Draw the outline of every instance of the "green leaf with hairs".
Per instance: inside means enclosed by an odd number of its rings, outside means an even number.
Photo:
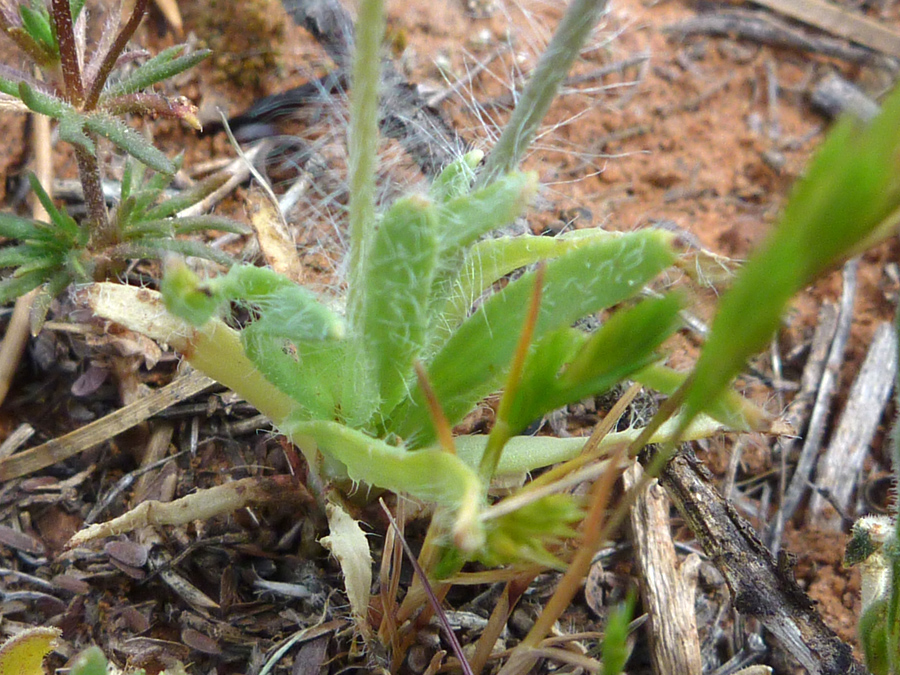
[[[615,312],[599,329],[589,336],[567,327],[551,333],[538,343],[526,363],[517,393],[511,405],[507,422],[513,434],[520,433],[533,421],[551,411],[589,396],[604,392],[658,358],[655,351],[681,324],[679,317],[681,301],[677,295],[671,294],[660,299],[645,300],[632,308]]]
[[[186,55],[178,56],[185,49],[184,45],[176,45],[165,50],[149,60],[129,75],[107,89],[100,100],[100,107],[107,101],[122,95],[140,92],[150,86],[179,74],[198,64],[213,52],[203,49]]]
[[[642,231],[575,249],[547,263],[542,299],[534,334],[535,342],[555,330],[570,325],[579,319],[631,297],[662,270],[671,265],[675,257],[670,244],[673,236],[661,231]],[[427,369],[437,397],[451,423],[457,422],[482,398],[498,388],[514,352],[528,309],[534,281],[534,273],[528,273],[488,299],[474,314],[465,321],[434,357]],[[396,432],[414,447],[426,446],[434,437],[434,431],[420,391],[416,389],[407,411],[398,410],[391,416],[398,421]]]
[[[0,249],[0,268],[17,267],[23,265],[30,264],[41,258],[43,253],[39,248],[26,244],[19,244],[21,245],[9,246]]]
[[[0,235],[10,239],[25,240],[34,236],[37,232],[36,225],[36,221],[26,218],[7,213],[0,213]]]
[[[629,633],[629,625],[636,601],[634,589],[630,589],[624,603],[620,603],[611,611],[605,627],[602,645],[602,675],[619,675],[623,670],[630,653],[627,642]]]
[[[84,116],[83,127],[102,136],[127,153],[131,155],[152,169],[165,174],[174,174],[177,169],[174,163],[142,136],[122,122],[114,118],[101,113],[97,113]]]
[[[79,113],[73,111],[58,118],[59,123],[58,130],[60,140],[82,147],[92,155],[96,155],[96,146],[92,139],[90,139],[84,131],[84,117]]]
[[[216,174],[196,183],[188,189],[183,191],[179,195],[166,200],[158,205],[148,209],[142,215],[141,219],[158,219],[170,217],[202,200],[226,183],[230,177],[224,174]]]
[[[429,200],[414,195],[398,201],[383,215],[364,264],[365,268],[361,280],[365,289],[361,296],[362,319],[360,326],[365,353],[374,374],[374,385],[381,409],[390,410],[406,394],[414,379],[413,360],[419,358],[425,341],[429,295],[438,259],[437,219],[435,207]]]
[[[185,256],[190,256],[208,259],[227,267],[234,264],[234,260],[229,256],[221,251],[201,242],[190,240],[182,240],[163,238],[144,238],[118,245],[109,251],[112,256],[122,259],[139,259],[146,258],[155,259],[166,253],[178,253]]]
[[[58,98],[45,93],[31,86],[25,81],[18,82],[18,96],[29,109],[33,111],[55,119],[61,120],[66,117],[73,115],[84,117],[75,108]]]
[[[268,381],[296,402],[298,407],[295,420],[333,420],[339,413],[335,389],[340,376],[340,365],[345,345],[341,343],[309,340],[305,341],[291,341],[275,334],[269,328],[269,323],[258,320],[240,332],[241,341],[248,357]]]
[[[11,301],[41,285],[47,278],[47,267],[42,267],[19,275],[15,275],[0,281],[0,304],[4,304]]]
[[[473,305],[485,290],[513,271],[541,261],[554,259],[573,249],[600,241],[615,238],[622,235],[598,229],[577,231],[578,236],[545,237],[541,236],[502,237],[480,241],[470,248],[461,264],[458,276],[434,294],[444,300],[444,306],[434,320],[438,340],[446,339],[464,319]]]
[[[457,197],[463,196],[469,192],[474,182],[476,175],[476,169],[485,155],[481,150],[472,150],[444,168],[432,184],[429,190],[429,197],[436,202],[445,202]]]
[[[217,216],[193,216],[189,217],[169,218],[150,220],[141,220],[134,224],[130,224],[125,234],[126,238],[173,236],[179,234],[186,234],[211,230],[241,234],[247,234],[253,231],[242,223],[228,218]]]
[[[54,224],[73,241],[79,237],[81,231],[75,220],[67,213],[56,208],[52,200],[34,174],[30,172],[28,175],[28,179],[33,191],[51,219]]]
[[[29,6],[25,1],[18,5],[23,26],[28,34],[48,53],[58,53],[58,46],[51,27],[49,15],[43,5],[39,9],[43,11],[36,10]]]
[[[440,223],[438,233],[440,243],[445,255],[459,250],[474,242],[482,235],[507,225],[524,212],[537,189],[537,176],[534,172],[524,173],[515,172],[503,177],[488,186],[469,194],[455,198],[439,206],[438,211]]]
[[[319,301],[315,294],[272,270],[248,265],[235,265],[226,276],[209,281],[210,285],[217,297],[257,309],[259,313],[259,321],[264,321],[271,335],[297,342],[343,339],[345,331],[343,319]]]
[[[395,446],[338,423],[329,421],[295,422],[288,421],[280,426],[280,430],[295,440],[302,447],[307,446],[302,437],[312,438],[322,453],[339,461],[345,466],[349,477],[354,480],[456,509],[468,505],[471,499],[480,495],[481,486],[477,476],[471,468],[454,455],[438,449],[427,449],[411,452],[400,446]]]

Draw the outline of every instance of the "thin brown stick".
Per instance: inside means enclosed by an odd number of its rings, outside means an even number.
[[[757,619],[800,664],[810,672],[822,675],[865,675],[866,669],[853,658],[851,648],[840,640],[824,623],[815,609],[815,605],[795,581],[789,567],[778,563],[758,538],[754,530],[721,495],[713,484],[713,478],[701,463],[688,451],[683,449],[666,462],[659,479],[710,559],[723,574],[732,593],[734,606],[743,617]],[[645,453],[640,459],[645,466],[659,462],[653,453]]]
[[[36,447],[16,454],[0,462],[0,482],[25,475],[53,465],[74,455],[89,449],[130,428],[172,405],[203,391],[216,382],[201,373],[193,371],[134,403],[120,409],[77,430]]]
[[[9,392],[13,378],[24,353],[29,333],[31,313],[34,301],[40,290],[35,289],[16,300],[12,316],[0,347],[0,406]],[[53,173],[50,118],[38,114],[32,115],[33,129],[32,139],[35,156],[35,175],[52,199]],[[47,221],[48,215],[39,199],[33,199],[32,216],[37,220]]]
[[[116,62],[143,19],[149,0],[136,0],[133,11],[127,23],[119,32],[114,42],[105,56],[93,81],[89,83],[90,91],[85,101],[85,110],[90,111],[95,109],[106,82]]]
[[[823,0],[751,0],[756,4],[760,5],[785,16],[795,19],[838,37],[849,40],[894,58],[900,58],[900,34],[891,30],[881,23],[849,10],[844,9]]]
[[[836,392],[840,367],[843,362],[846,345],[849,338],[856,288],[858,257],[845,263],[843,270],[844,282],[840,304],[837,328],[829,353],[810,420],[809,427],[800,456],[783,501],[779,516],[785,522],[792,518],[808,488],[809,478],[824,439],[832,400]],[[776,552],[780,542],[774,539],[769,542]]]
[[[830,443],[819,462],[816,478],[817,488],[829,492],[840,511],[846,511],[857,480],[893,387],[897,366],[897,337],[892,323],[886,322],[878,326],[866,357],[850,390],[847,402]],[[839,531],[844,523],[839,513],[826,508],[826,501],[819,491],[812,495],[806,522],[822,527]]]
[[[741,10],[720,10],[713,13],[706,13],[667,27],[664,31],[681,36],[694,35],[698,34],[740,38],[763,44],[818,53],[837,58],[853,63],[870,63],[873,59],[873,53],[869,50],[848,44],[844,41],[822,36],[814,36],[798,30],[779,19],[764,12]]]

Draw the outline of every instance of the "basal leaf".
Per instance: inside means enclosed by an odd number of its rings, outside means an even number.
[[[526,365],[517,395],[513,401],[508,420],[513,434],[521,432],[534,420],[553,410],[586,397],[604,392],[656,359],[655,349],[680,326],[679,312],[681,304],[679,296],[669,295],[659,299],[646,300],[631,309],[617,311],[573,353],[573,339],[560,336],[572,329],[565,328],[549,335],[538,345]]]
[[[296,342],[343,339],[345,333],[344,320],[319,301],[315,294],[271,270],[250,265],[233,266],[228,274],[211,281],[211,286],[218,297],[258,309],[260,313],[256,323],[264,323],[269,334]]]
[[[542,298],[534,336],[535,342],[553,330],[570,325],[578,319],[615,304],[633,295],[674,260],[669,234],[661,231],[642,231],[572,250],[547,264]],[[429,378],[449,420],[454,423],[468,413],[476,402],[497,388],[507,368],[523,325],[534,281],[534,273],[528,273],[489,299],[465,321],[434,357],[428,368]],[[406,415],[397,410],[398,427],[394,430],[415,447],[428,444],[433,438],[433,429],[418,388]]]
[[[289,342],[285,338],[272,335],[265,327],[257,322],[240,331],[241,341],[248,357],[265,378],[297,403],[298,408],[297,419],[309,420],[333,419],[337,416],[336,400],[334,391],[339,372],[343,346],[338,343],[328,343],[319,341]]]
[[[336,422],[316,421],[282,424],[281,431],[292,437],[307,437],[313,439],[321,452],[340,461],[347,469],[348,476],[354,480],[456,509],[463,507],[475,496],[480,495],[480,483],[474,471],[454,455],[437,449],[427,449],[412,452],[403,447],[394,446]]]
[[[390,410],[406,392],[413,376],[413,360],[419,357],[425,340],[429,294],[438,259],[437,221],[435,209],[429,200],[414,196],[397,201],[382,218],[368,254],[362,279],[365,289],[361,297],[362,316],[360,337],[364,342],[364,349],[374,374],[378,397],[384,409]]]
[[[438,234],[442,248],[446,254],[454,252],[470,244],[487,233],[509,224],[526,209],[537,188],[537,177],[535,173],[512,173],[475,192],[453,199],[438,207],[439,227]]]

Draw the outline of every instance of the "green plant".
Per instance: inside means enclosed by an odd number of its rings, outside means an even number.
[[[59,137],[73,145],[88,212],[81,224],[55,206],[43,188],[31,177],[32,188],[50,216],[47,222],[0,213],[0,234],[20,243],[0,250],[0,267],[15,268],[11,275],[0,282],[0,302],[6,302],[44,284],[44,295],[52,297],[72,282],[103,279],[127,258],[156,257],[167,250],[208,258],[227,265],[232,261],[220,252],[198,242],[176,240],[177,234],[205,229],[243,232],[247,229],[231,220],[215,217],[173,218],[177,212],[198,201],[220,185],[219,179],[203,182],[173,199],[156,203],[178,168],[181,160],[172,161],[123,121],[128,114],[175,117],[197,128],[196,110],[184,97],[168,98],[148,88],[197,64],[209,54],[205,50],[187,54],[182,46],[171,47],[131,71],[112,78],[118,65],[133,58],[124,50],[146,12],[147,0],[138,0],[128,21],[118,32],[108,31],[92,53],[85,53],[83,0],[53,0],[49,3],[26,0],[0,4],[0,30],[18,46],[38,75],[0,65],[0,97],[58,121]],[[98,141],[101,136],[129,156],[125,167],[119,203],[110,214],[102,192],[103,164],[98,158]],[[144,182],[145,166],[156,173]]]
[[[481,239],[522,214],[537,186],[534,175],[514,172],[494,178],[479,188],[479,153],[469,153],[444,170],[426,195],[403,197],[378,216],[374,208],[377,114],[378,51],[382,33],[379,2],[362,3],[352,95],[349,280],[343,312],[271,270],[237,265],[224,276],[203,281],[183,265],[169,270],[162,286],[167,308],[190,326],[175,322],[152,333],[183,351],[192,363],[260,407],[324,475],[408,494],[442,506],[443,543],[454,545],[463,558],[472,556],[497,563],[520,557],[549,562],[543,546],[573,532],[567,527],[578,515],[554,496],[539,503],[559,516],[545,523],[519,517],[486,518],[488,487],[496,474],[528,471],[559,459],[559,454],[545,451],[558,439],[517,438],[512,452],[508,442],[546,412],[609,388],[626,378],[664,376],[655,349],[679,327],[680,297],[676,294],[637,302],[641,289],[680,260],[669,232],[648,231],[620,234],[592,230],[553,240],[538,237]],[[487,396],[502,388],[504,392],[491,436],[450,439],[449,430]],[[570,327],[580,318],[628,301],[633,305],[618,312],[592,335]],[[216,317],[234,303],[250,309],[255,319],[236,334]],[[106,289],[103,314],[112,317],[115,289]],[[508,273],[537,264],[541,266],[505,284]],[[514,116],[509,134],[522,135],[523,122]],[[569,38],[565,48],[573,59],[581,43]],[[138,317],[116,319],[147,330]],[[719,427],[704,418],[699,434]],[[584,40],[589,22],[575,20]],[[570,457],[581,449],[570,443]]]
[[[547,81],[529,84],[529,109],[516,113],[498,146],[503,150],[480,169],[478,154],[468,154],[444,170],[427,194],[401,198],[381,214],[375,214],[373,180],[376,159],[377,51],[381,36],[380,2],[362,2],[352,92],[349,288],[343,303],[332,303],[269,270],[238,265],[219,278],[202,279],[182,265],[169,269],[163,287],[164,302],[173,315],[161,320],[161,297],[111,285],[95,285],[84,296],[99,314],[173,345],[194,365],[253,403],[302,449],[313,468],[335,483],[348,480],[412,495],[438,506],[421,558],[427,572],[453,574],[467,558],[497,564],[524,560],[558,566],[558,542],[572,536],[580,504],[570,497],[541,492],[549,481],[530,482],[508,501],[491,506],[486,494],[494,477],[535,469],[580,456],[607,459],[605,467],[577,477],[603,475],[582,529],[583,542],[553,602],[521,648],[534,649],[574,593],[599,541],[616,523],[616,515],[604,520],[622,444],[634,454],[649,442],[666,442],[658,463],[670,456],[677,442],[728,428],[764,427],[765,417],[727,389],[728,384],[777,328],[787,300],[831,266],[890,231],[900,199],[896,170],[900,93],[886,102],[884,115],[866,130],[846,121],[835,130],[795,192],[776,231],[725,296],[697,368],[689,378],[656,364],[659,346],[678,326],[679,294],[640,300],[641,291],[664,271],[685,261],[669,235],[658,230],[619,234],[601,231],[579,232],[553,240],[536,237],[482,239],[523,212],[536,185],[533,176],[513,171],[547,101]],[[629,377],[672,396],[648,427],[617,434],[605,430],[589,441],[518,436],[532,420],[571,401],[609,388]],[[450,429],[488,395],[503,390],[490,435],[453,437]],[[587,25],[599,3],[574,2],[557,36]],[[570,38],[564,46],[552,43],[552,79],[561,77],[581,43]],[[590,335],[570,327],[578,318],[611,309],[600,330]],[[244,305],[254,318],[239,331],[228,327],[224,313],[232,304]],[[525,672],[528,659],[510,659],[510,672]],[[118,520],[98,533],[121,531],[125,521]]]

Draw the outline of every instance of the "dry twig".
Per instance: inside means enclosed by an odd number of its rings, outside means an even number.
[[[19,453],[0,461],[0,481],[16,478],[55,464],[83,451],[87,450],[138,424],[157,413],[212,386],[215,382],[199,372],[191,372],[132,404],[124,407],[77,430],[36,447]]]
[[[645,610],[649,617],[649,628],[651,657],[655,673],[677,673],[687,675],[700,675],[702,671],[702,660],[694,605],[699,556],[692,553],[679,569],[670,530],[669,511],[670,503],[664,492],[658,485],[651,483],[637,499],[632,509],[630,519],[640,570],[640,582]],[[631,489],[639,481],[642,471],[639,464],[635,464],[623,473],[624,488]]]
[[[753,529],[720,494],[713,485],[713,477],[689,450],[682,449],[667,464],[659,478],[702,546],[706,554],[722,573],[733,595],[735,608],[746,618],[756,618],[800,664],[811,672],[821,675],[866,675],[866,669],[853,658],[851,648],[837,637],[823,622],[812,601],[795,581],[788,565],[778,563],[757,537]],[[655,459],[649,451],[640,457],[645,467]]]
[[[883,414],[893,385],[897,366],[897,339],[893,324],[885,322],[878,326],[865,360],[851,388],[846,405],[829,446],[820,459],[816,480],[818,489],[827,491],[842,510],[846,510],[864,460]],[[820,493],[814,493],[807,514],[807,522],[831,529],[840,530],[843,524],[840,514],[825,508],[826,501]]]

